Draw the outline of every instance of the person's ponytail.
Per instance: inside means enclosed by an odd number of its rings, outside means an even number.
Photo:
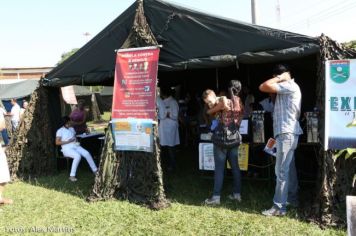
[[[238,80],[231,80],[230,83],[230,87],[229,85],[228,91],[229,95],[228,93],[230,99],[234,97],[232,96],[238,96],[241,90],[241,82]]]

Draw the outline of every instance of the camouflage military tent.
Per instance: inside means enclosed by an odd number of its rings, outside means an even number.
[[[61,86],[74,85],[112,85],[115,66],[115,49],[123,47],[133,47],[162,44],[159,62],[159,78],[162,83],[178,83],[184,77],[203,88],[208,87],[217,88],[216,79],[220,77],[232,78],[237,76],[242,82],[253,87],[271,74],[270,67],[277,62],[288,62],[295,70],[305,96],[304,100],[306,109],[318,107],[322,118],[324,110],[324,61],[328,59],[356,58],[356,53],[343,47],[325,36],[312,37],[210,15],[158,0],[138,0],[71,57],[48,73],[41,83],[52,91]],[[152,156],[143,157],[136,154],[128,158],[127,153],[110,153],[112,141],[109,131],[102,155],[101,172],[97,178],[90,199],[105,199],[113,197],[125,197],[135,201],[153,203],[164,199],[161,186],[160,169]],[[352,187],[349,181],[343,188],[335,179],[339,179],[339,169],[355,166],[346,164],[336,166],[331,152],[324,152],[320,146],[319,163],[319,177],[318,198],[313,212],[325,223],[335,222],[335,202],[339,201]],[[158,157],[159,153],[156,149],[153,157]],[[320,130],[322,135],[323,122],[320,122]],[[49,96],[56,96],[53,91]],[[132,177],[133,172],[138,174]]]

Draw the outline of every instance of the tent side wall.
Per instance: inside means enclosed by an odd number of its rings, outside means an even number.
[[[28,108],[25,110],[23,118],[20,122],[19,126],[15,131],[11,140],[9,146],[6,150],[6,154],[8,159],[10,172],[13,180],[20,178],[26,179],[38,176],[53,174],[56,170],[55,139],[55,133],[60,119],[59,102],[59,96],[58,89],[54,88],[46,88],[40,85],[33,93],[29,102]]]
[[[323,145],[320,145],[319,155],[317,159],[319,168],[318,169],[318,177],[315,198],[309,213],[308,212],[308,217],[315,221],[315,220],[323,225],[332,225],[340,227],[341,225],[345,225],[346,220],[344,215],[346,195],[351,195],[356,193],[356,183],[354,182],[354,173],[356,173],[356,158],[350,158],[346,159],[344,154],[337,158],[335,150],[324,151]],[[325,60],[356,59],[356,51],[345,48],[341,45],[327,37],[323,35],[319,38],[320,48],[320,56],[318,64],[318,76],[316,96],[317,96],[317,104],[319,111],[319,132],[322,138],[321,142],[322,144],[325,138],[325,98]],[[355,156],[356,152],[352,155]]]

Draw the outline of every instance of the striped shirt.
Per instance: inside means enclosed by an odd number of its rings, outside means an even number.
[[[274,107],[273,120],[273,125],[274,137],[276,137],[280,134],[289,133],[297,135],[301,135],[303,132],[300,126],[299,121],[300,114],[301,110],[301,92],[299,86],[295,83],[294,79],[282,82],[275,85],[276,86],[277,94]]]

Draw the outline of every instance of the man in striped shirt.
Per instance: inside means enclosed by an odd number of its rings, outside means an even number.
[[[275,193],[273,201],[273,205],[271,209],[263,211],[262,214],[269,216],[282,216],[286,214],[286,206],[289,204],[297,206],[298,202],[297,195],[298,183],[295,166],[294,157],[294,152],[297,147],[299,135],[303,133],[299,123],[300,112],[301,108],[301,92],[299,86],[292,78],[288,67],[284,65],[277,65],[274,70],[274,77],[261,84],[259,88],[261,92],[270,93],[275,93],[276,97],[273,116],[273,130],[277,145],[277,151],[275,168],[276,178],[277,176],[276,182]]]

